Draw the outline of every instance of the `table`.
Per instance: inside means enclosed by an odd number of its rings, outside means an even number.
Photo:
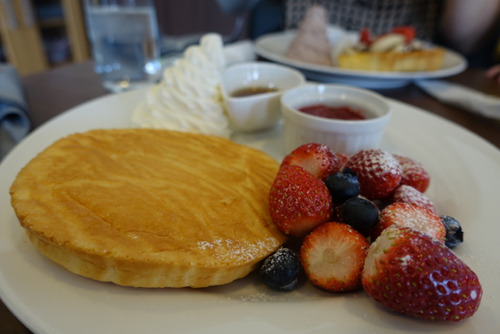
[[[109,94],[100,84],[100,79],[93,71],[91,61],[77,64],[69,65],[54,69],[50,71],[23,77],[22,81],[30,111],[34,129],[62,112],[89,100]],[[414,85],[410,85],[398,88],[377,90],[383,95],[396,100],[416,106],[454,122],[475,133],[500,149],[500,121],[485,118],[472,113],[442,104],[422,91]],[[485,93],[500,97],[500,84],[493,80],[485,78],[483,70],[475,69],[468,69],[459,74],[445,79],[452,82],[474,88]],[[21,324],[11,312],[6,308],[4,304],[0,302],[0,328],[3,333],[31,333],[25,326]]]
[[[22,81],[29,106],[34,129],[58,114],[91,99],[109,94],[101,85],[99,76],[93,72],[92,61],[65,66],[49,71],[24,77]],[[422,91],[413,84],[398,88],[377,90],[383,95],[421,108],[441,116],[466,128],[482,137],[500,149],[500,121],[493,120],[476,115],[467,111],[444,105]],[[474,88],[485,93],[500,96],[500,84],[491,79],[485,78],[483,70],[475,69],[468,69],[460,74],[447,78],[447,80],[470,87]]]

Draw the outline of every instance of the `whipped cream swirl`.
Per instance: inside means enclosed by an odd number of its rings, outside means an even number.
[[[133,123],[140,127],[165,129],[214,135],[227,138],[230,134],[229,122],[224,109],[220,85],[221,81],[221,72],[225,66],[225,58],[221,36],[217,34],[207,34],[202,37],[199,45],[190,47],[185,50],[183,57],[175,61],[173,65],[164,71],[162,81],[149,90],[145,100],[135,111],[132,118]]]

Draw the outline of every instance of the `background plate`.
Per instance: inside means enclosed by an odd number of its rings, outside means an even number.
[[[333,66],[326,66],[297,61],[284,57],[289,45],[295,36],[295,31],[286,31],[284,32],[275,33],[265,35],[257,39],[255,43],[255,50],[258,55],[269,60],[287,65],[301,70],[308,79],[315,81],[338,83],[347,84],[368,88],[392,88],[407,85],[413,80],[439,78],[450,76],[462,72],[467,66],[467,62],[465,58],[459,54],[450,50],[446,50],[444,62],[442,69],[434,71],[416,72],[381,72],[343,69]],[[357,33],[347,32],[343,30],[332,26],[328,28],[328,34],[331,44],[334,45],[342,39],[356,39]]]
[[[383,141],[383,148],[395,153],[406,155],[422,162],[433,178],[427,194],[433,199],[440,213],[451,215],[460,220],[465,230],[465,243],[457,248],[456,253],[475,270],[483,284],[484,294],[479,311],[471,318],[457,324],[450,324],[426,322],[392,313],[374,303],[362,292],[343,294],[332,294],[315,289],[308,282],[288,294],[269,291],[254,274],[228,285],[203,289],[149,289],[127,288],[91,280],[73,274],[40,255],[29,242],[10,205],[8,190],[19,170],[40,151],[57,139],[71,133],[96,128],[118,128],[129,127],[132,110],[144,97],[144,90],[107,96],[76,107],[40,127],[15,148],[0,165],[0,293],[3,301],[23,323],[35,332],[56,334],[99,333],[261,333],[398,333],[404,331],[415,333],[500,333],[500,301],[498,279],[500,272],[498,257],[500,253],[497,192],[500,187],[500,151],[482,139],[447,121],[410,106],[390,101],[394,112]],[[234,140],[265,151],[279,160],[284,156],[281,139],[281,124],[269,131],[250,134],[235,134]]]

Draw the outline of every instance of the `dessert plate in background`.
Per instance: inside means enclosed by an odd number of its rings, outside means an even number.
[[[482,283],[484,294],[481,306],[473,317],[459,323],[439,323],[422,321],[390,312],[377,305],[362,292],[335,294],[322,291],[305,282],[292,292],[284,293],[271,291],[260,282],[256,273],[228,285],[203,289],[146,289],[121,287],[110,283],[103,283],[75,275],[42,256],[30,243],[11,208],[8,190],[19,170],[41,150],[59,138],[74,132],[98,128],[128,128],[133,108],[144,98],[145,90],[140,90],[101,98],[76,107],[46,123],[31,134],[5,158],[0,167],[0,295],[3,301],[24,324],[36,333],[66,334],[91,333],[248,333],[399,333],[407,331],[414,333],[442,333],[465,334],[474,333],[491,334],[500,332],[500,288],[497,281],[500,276],[498,206],[500,151],[482,139],[458,126],[417,108],[389,100],[394,112],[383,141],[383,149],[411,157],[423,163],[431,175],[431,185],[427,193],[434,201],[440,213],[451,215],[460,220],[465,230],[465,242],[456,248],[456,253],[476,271]],[[284,156],[280,124],[271,130],[245,134],[236,132],[232,140],[263,150],[279,160]]]
[[[287,58],[285,55],[289,45],[295,36],[295,31],[291,30],[282,32],[269,34],[259,37],[255,43],[255,52],[260,56],[266,59],[294,67],[302,71],[309,80],[315,81],[348,84],[360,87],[376,89],[377,88],[393,88],[403,86],[409,84],[412,80],[423,79],[442,78],[462,72],[467,66],[467,61],[463,56],[453,51],[446,49],[443,67],[435,71],[409,72],[382,72],[344,69],[334,66],[327,66],[298,61]],[[338,41],[345,38],[353,39],[354,33],[345,31],[334,26],[330,26],[327,31],[330,41],[333,45]]]

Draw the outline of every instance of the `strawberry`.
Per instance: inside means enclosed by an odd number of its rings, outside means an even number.
[[[426,191],[430,183],[430,176],[429,174],[420,163],[408,157],[397,155],[393,155],[399,162],[402,169],[402,175],[401,184],[407,185],[411,186],[416,189],[423,193]]]
[[[349,156],[345,154],[336,152],[335,154],[337,157],[339,161],[339,170],[341,171],[344,167],[346,163],[349,158]]]
[[[405,43],[408,44],[412,42],[415,38],[416,36],[416,32],[414,28],[410,26],[400,26],[398,27],[394,27],[392,30],[393,33],[397,33],[403,35],[405,38]]]
[[[357,173],[359,182],[361,186],[361,195],[371,200],[375,200],[384,198],[390,195],[400,183],[402,176],[402,170],[398,162],[391,153],[378,149],[362,150],[351,156],[344,166],[353,170]]]
[[[367,294],[377,302],[391,310],[411,316],[427,320],[458,321],[473,315],[479,307],[482,295],[482,288],[477,276],[470,268],[442,243],[422,232],[408,227],[395,225],[385,230],[377,240],[370,246],[362,274],[362,285]]]
[[[371,37],[370,30],[366,28],[360,29],[359,42],[368,46],[372,43],[372,39]]]
[[[361,288],[361,273],[369,245],[367,239],[347,224],[332,222],[328,222],[318,226],[304,238],[300,251],[300,260],[306,274],[312,284],[326,290],[334,292],[345,292],[355,290]]]
[[[295,236],[303,236],[318,225],[327,221],[331,218],[332,212],[332,202],[330,194],[324,183],[300,166],[290,165],[280,168],[271,188],[269,196],[269,205],[271,218],[276,226],[285,234]]]
[[[434,213],[438,213],[431,199],[424,194],[413,187],[408,185],[401,184],[394,192],[391,199],[392,202],[401,202],[410,203],[422,206],[430,210]]]
[[[379,216],[379,222],[373,231],[372,238],[374,240],[386,229],[393,224],[403,226],[407,226],[419,230],[432,236],[444,243],[446,233],[446,229],[439,216],[428,209],[411,203],[395,202],[385,207],[381,212]]]
[[[340,161],[336,154],[326,145],[315,143],[307,143],[309,144],[304,144],[298,147],[289,154],[282,160],[281,167],[288,165],[297,165],[302,167],[316,177],[325,180],[327,176],[340,170]]]

